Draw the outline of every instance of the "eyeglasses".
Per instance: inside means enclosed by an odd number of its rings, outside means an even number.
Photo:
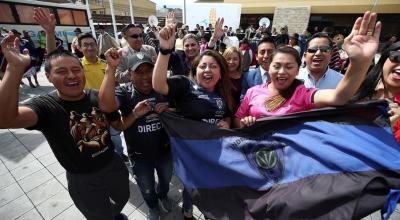
[[[131,35],[130,36],[130,37],[135,39],[139,38],[143,38],[143,34],[133,34]]]
[[[331,52],[332,48],[328,46],[323,46],[319,47],[315,47],[309,48],[307,50],[308,53],[316,53],[319,49],[322,53],[326,53]]]
[[[96,43],[92,43],[86,44],[86,43],[82,45],[82,47],[87,48],[94,48],[98,45]]]
[[[389,58],[390,61],[396,63],[400,63],[400,51],[390,51]]]

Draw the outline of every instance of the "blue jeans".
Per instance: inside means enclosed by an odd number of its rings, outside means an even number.
[[[117,154],[121,156],[123,153],[123,149],[122,140],[120,136],[120,132],[116,130],[111,126],[110,127],[110,132],[111,140],[114,146],[114,150]]]
[[[135,176],[136,181],[141,191],[142,196],[149,208],[158,208],[158,199],[163,199],[167,196],[169,189],[169,185],[172,175],[173,166],[172,165],[172,159],[170,153],[162,158],[152,161],[136,161],[131,159],[132,165],[133,163],[132,169]],[[155,181],[154,170],[156,170],[158,178],[158,184],[155,188]]]

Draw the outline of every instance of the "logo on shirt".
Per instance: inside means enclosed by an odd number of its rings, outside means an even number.
[[[69,121],[70,128],[70,132],[75,142],[77,147],[81,153],[86,149],[92,148],[93,149],[97,149],[104,152],[106,150],[101,150],[107,148],[107,141],[109,137],[108,126],[108,122],[104,114],[97,108],[93,107],[90,114],[86,113],[81,114],[81,115],[74,111],[70,111],[70,123]]]

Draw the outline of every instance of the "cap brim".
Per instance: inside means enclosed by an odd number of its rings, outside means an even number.
[[[147,61],[140,61],[136,63],[129,69],[133,71],[134,71],[142,64],[146,63],[152,65],[150,66],[154,66],[154,63]]]

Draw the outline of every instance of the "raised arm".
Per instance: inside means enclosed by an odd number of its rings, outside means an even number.
[[[214,32],[213,33],[208,43],[208,48],[214,48],[218,40],[224,35],[223,26],[224,22],[224,18],[218,18],[215,24]]]
[[[347,103],[357,90],[365,77],[371,62],[375,55],[378,47],[381,28],[381,23],[376,21],[377,17],[377,13],[373,13],[369,12],[365,12],[364,16],[357,19],[349,36],[345,38],[343,46],[349,56],[350,62],[349,66],[343,78],[334,90],[319,90],[315,93],[314,102],[317,107],[334,106],[342,105]]]
[[[35,125],[38,119],[36,113],[32,109],[25,107],[19,107],[18,101],[19,99],[19,85],[26,68],[30,63],[30,57],[28,51],[24,51],[24,55],[19,53],[19,38],[17,38],[12,34],[4,38],[1,44],[1,49],[8,64],[3,78],[0,82],[0,128],[22,128]]]
[[[55,30],[55,26],[56,22],[54,14],[50,14],[48,10],[38,7],[40,8],[34,8],[34,13],[33,17],[36,22],[45,30],[46,34],[46,45],[47,53],[51,53],[52,51],[56,50]]]
[[[115,93],[115,84],[116,86],[115,73],[117,68],[121,61],[121,55],[119,51],[115,48],[110,48],[105,52],[105,56],[107,61],[107,66],[105,72],[104,78],[101,85],[99,92],[99,106],[102,111],[109,113],[114,111],[118,109],[118,104],[116,100]]]
[[[159,93],[163,95],[168,95],[169,89],[167,82],[167,73],[168,65],[170,54],[165,55],[160,52],[157,59],[153,72],[152,85],[153,83],[153,89]],[[169,12],[166,19],[166,26],[160,30],[160,36],[159,40],[160,44],[160,50],[170,49],[174,48],[175,42],[175,38],[176,22],[172,21],[175,20],[174,13]]]

